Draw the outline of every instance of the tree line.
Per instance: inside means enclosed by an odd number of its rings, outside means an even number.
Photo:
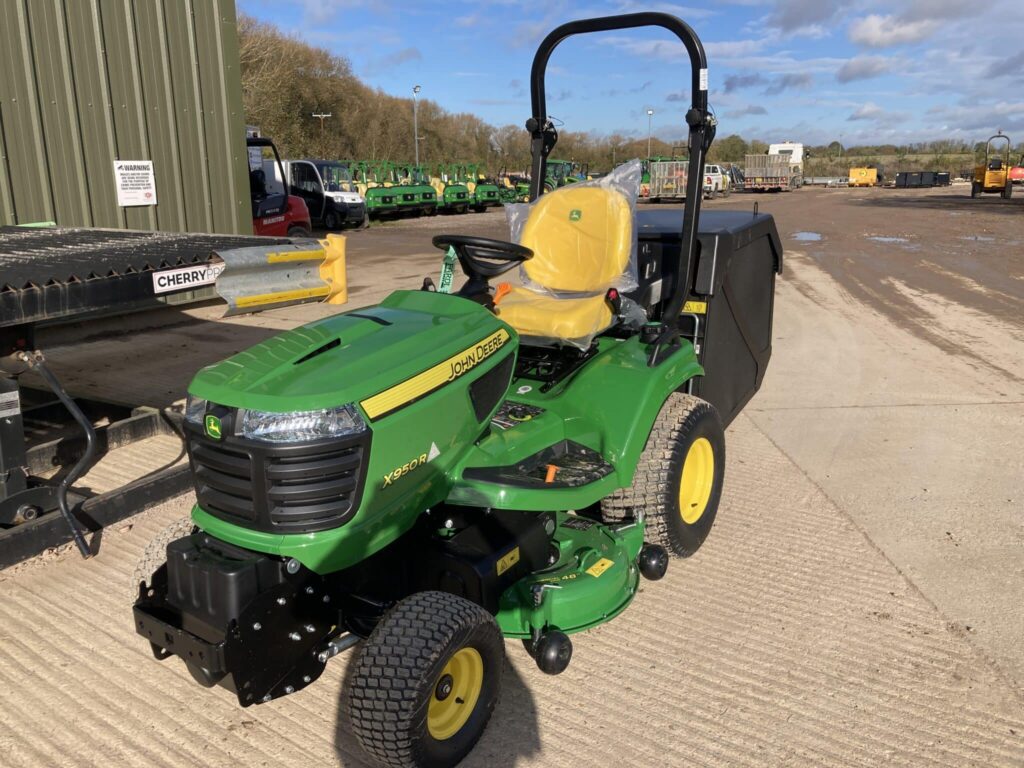
[[[393,96],[364,84],[353,72],[348,60],[284,34],[273,25],[240,14],[238,21],[242,89],[246,120],[274,140],[283,156],[409,162],[413,159],[413,99]],[[494,172],[527,170],[530,159],[530,137],[521,125],[492,126],[474,114],[450,112],[431,99],[420,99],[417,105],[421,163],[477,162]],[[852,163],[892,165],[893,160],[911,170],[917,160],[955,172],[984,154],[984,140],[972,146],[964,142],[939,140],[899,146],[887,144],[846,148],[837,142],[807,148],[813,175],[843,175]],[[594,171],[606,171],[625,160],[648,155],[648,137],[562,131],[553,156],[586,164]],[[768,143],[733,134],[716,139],[709,152],[709,162],[742,163],[745,155],[767,153]],[[686,150],[653,136],[650,143],[652,156],[684,155]],[[320,120],[311,116],[315,113],[330,113],[331,117]],[[1019,147],[1012,160],[1021,156]]]

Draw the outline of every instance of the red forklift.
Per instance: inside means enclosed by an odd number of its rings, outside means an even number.
[[[311,237],[312,230],[310,213],[304,199],[292,194],[283,165],[275,146],[270,139],[257,136],[249,135],[247,141],[250,191],[253,222],[253,233],[260,236],[279,237]],[[272,172],[276,165],[277,173]],[[267,173],[268,165],[271,173]]]

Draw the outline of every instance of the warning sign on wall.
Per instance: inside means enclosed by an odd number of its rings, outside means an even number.
[[[157,199],[153,166],[153,162],[149,160],[142,161],[114,160],[115,179],[118,205],[124,207],[157,205]]]

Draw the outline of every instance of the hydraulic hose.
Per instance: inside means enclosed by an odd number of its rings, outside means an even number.
[[[91,550],[80,529],[77,521],[70,511],[67,498],[68,491],[72,484],[92,466],[96,452],[97,437],[92,424],[74,401],[67,393],[47,365],[41,351],[36,350],[30,353],[22,352],[17,356],[32,369],[37,372],[65,407],[85,433],[86,439],[85,451],[79,460],[62,480],[57,489],[57,497],[59,509],[69,527],[73,539],[82,556],[87,559],[91,556]]]

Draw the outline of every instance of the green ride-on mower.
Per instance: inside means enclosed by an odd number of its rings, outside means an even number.
[[[558,138],[546,107],[544,75],[552,49],[570,35],[647,26],[665,27],[683,40],[692,66],[692,106],[687,113],[691,162],[701,167],[716,128],[707,106],[705,53],[692,28],[670,14],[641,13],[567,23],[546,37],[536,54],[531,81],[532,201],[517,223],[517,243],[448,234],[433,239],[446,253],[439,285],[394,292],[378,306],[353,310],[289,331],[198,372],[190,386],[184,424],[197,501],[190,518],[172,526],[149,546],[136,574],[135,626],[159,659],[178,656],[199,684],[227,688],[243,706],[272,702],[313,684],[333,656],[358,645],[347,676],[350,721],[366,753],[392,766],[453,766],[469,753],[484,731],[499,695],[506,639],[520,640],[543,673],[558,674],[571,662],[574,634],[617,618],[634,600],[641,576],[655,581],[665,574],[671,555],[685,557],[700,548],[716,517],[725,471],[724,428],[758,389],[770,355],[774,282],[783,255],[771,216],[715,210],[700,221],[700,175],[692,174],[686,210],[634,214],[640,164],[626,169],[627,185],[610,176],[541,195],[547,157]],[[523,284],[491,286],[490,280],[518,266]],[[451,293],[455,258],[469,279]]]
[[[483,212],[489,207],[496,207],[502,205],[501,191],[495,180],[487,176],[479,164],[465,164],[460,167],[473,198],[472,208],[474,212]]]
[[[437,207],[440,212],[462,214],[468,211],[473,202],[473,194],[466,182],[465,176],[458,164],[438,164],[430,178],[433,186],[437,193]]]

